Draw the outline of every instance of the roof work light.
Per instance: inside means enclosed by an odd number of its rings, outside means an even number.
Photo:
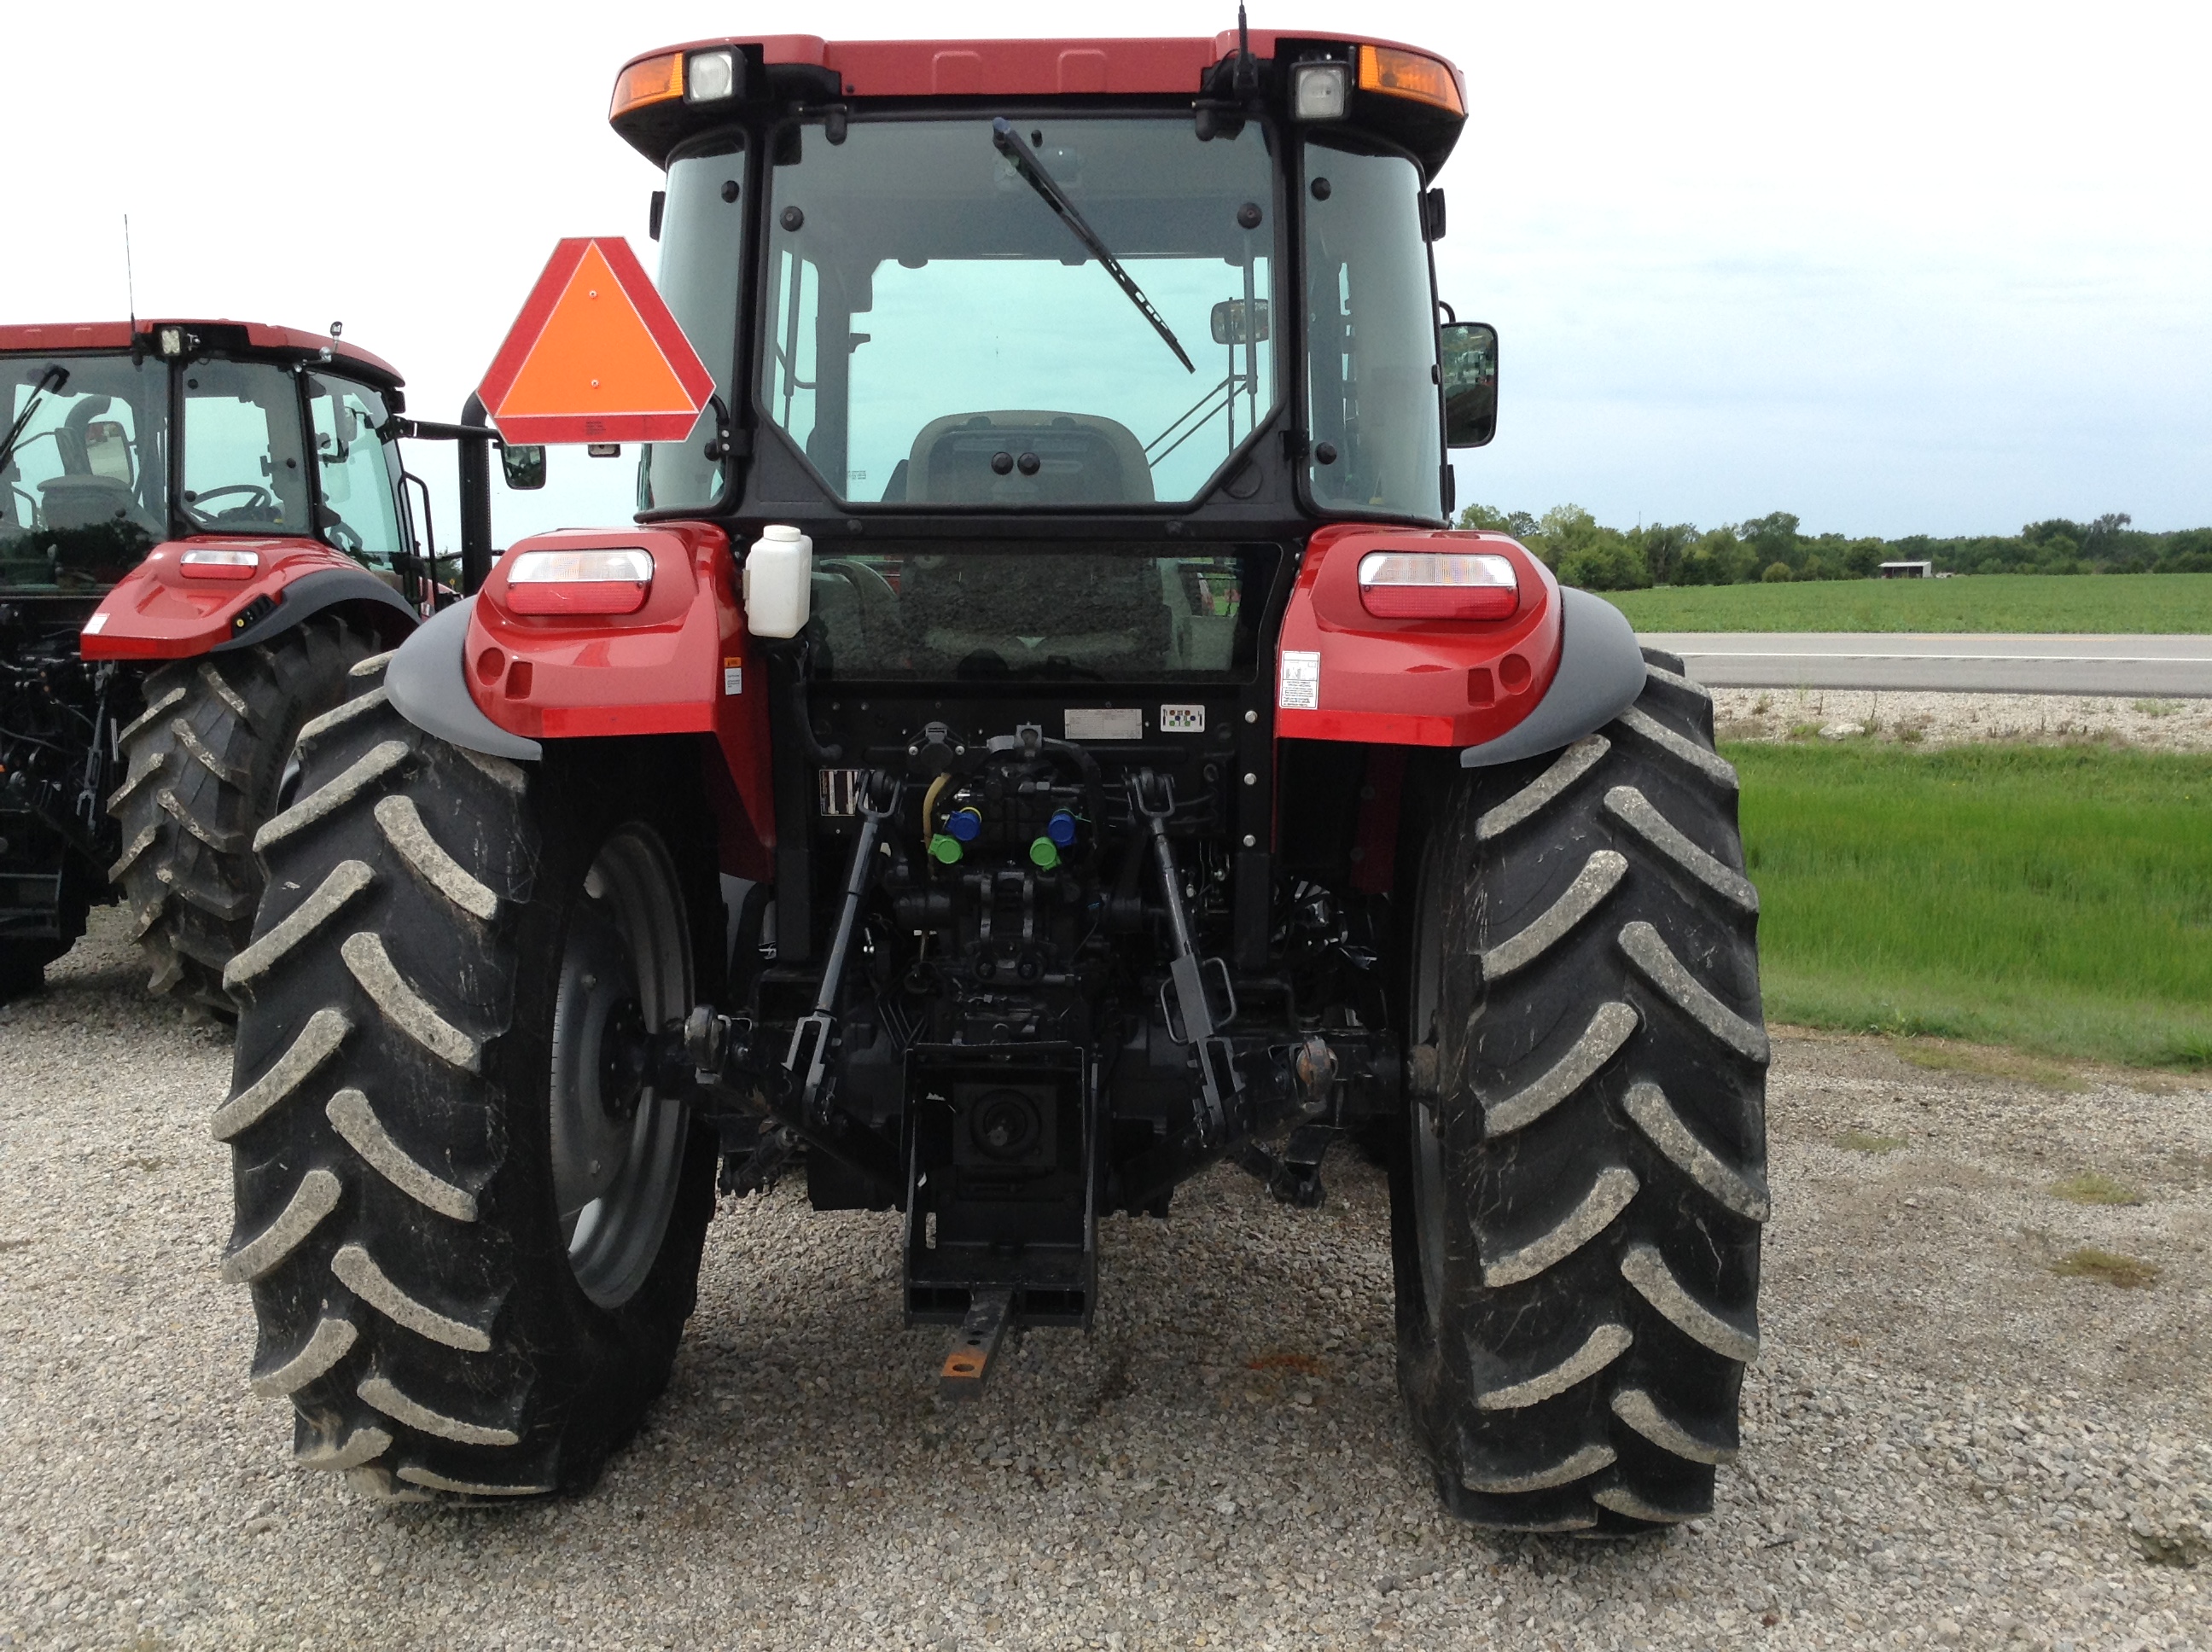
[[[1303,121],[1340,120],[1346,114],[1351,84],[1350,66],[1341,62],[1323,62],[1298,64],[1292,77],[1293,108],[1296,118]]]
[[[726,49],[693,53],[688,59],[683,90],[685,101],[695,104],[727,100],[736,93],[738,83],[737,68],[733,52]]]

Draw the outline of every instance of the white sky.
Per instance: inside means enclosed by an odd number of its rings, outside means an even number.
[[[1460,460],[1460,497],[1536,512],[1572,500],[1611,522],[1732,520],[1786,508],[1813,531],[2008,532],[2036,518],[2126,510],[2148,529],[2212,523],[2212,129],[2205,124],[2212,8],[2198,3],[1917,3],[1445,5],[1384,0],[1330,7],[1255,14],[1272,27],[1352,27],[1435,47],[1466,70],[1475,112],[1448,169],[1451,234],[1437,251],[1444,297],[1502,331],[1503,416],[1496,444]],[[850,0],[771,9],[645,0],[613,7],[112,3],[10,7],[3,84],[10,155],[0,319],[68,321],[125,313],[121,216],[131,215],[139,313],[221,313],[345,331],[406,374],[413,412],[453,418],[560,235],[625,234],[652,268],[644,216],[657,176],[604,122],[615,70],[633,52],[751,25],[837,37],[1044,33],[1036,4],[918,8]],[[627,519],[635,450],[617,464],[556,451],[553,488],[500,497],[501,538],[536,526]],[[1048,8],[1053,33],[1210,33],[1234,11],[1129,0]],[[441,540],[453,533],[449,449],[418,457],[441,496]]]

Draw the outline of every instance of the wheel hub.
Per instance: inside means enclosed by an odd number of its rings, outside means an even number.
[[[682,900],[666,852],[649,829],[630,825],[611,835],[594,861],[570,913],[556,990],[549,1092],[552,1177],[571,1267],[583,1290],[602,1307],[618,1307],[641,1288],[657,1256],[673,1204],[687,1124],[683,1102],[654,1084],[653,1027],[680,1017],[690,1006],[689,946]]]

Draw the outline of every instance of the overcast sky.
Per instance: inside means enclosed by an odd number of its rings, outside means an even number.
[[[1571,500],[1607,521],[1728,521],[1790,509],[1812,531],[2011,532],[2030,519],[2126,510],[2145,528],[2212,524],[2212,130],[2206,118],[2212,9],[2203,4],[1893,3],[1429,5],[1380,0],[1334,9],[1309,3],[1255,21],[1389,36],[1437,48],[1466,71],[1474,117],[1446,173],[1451,231],[1438,252],[1443,296],[1502,331],[1503,413],[1496,444],[1460,460],[1460,498],[1536,512]],[[613,7],[102,3],[9,7],[5,82],[11,156],[0,319],[83,321],[125,311],[121,216],[131,216],[138,313],[222,313],[345,331],[406,374],[413,411],[450,419],[482,373],[557,237],[624,234],[652,268],[644,218],[657,174],[611,134],[604,117],[615,70],[633,52],[756,24],[836,36],[1206,33],[1235,19],[1186,4],[893,6],[855,0],[747,7],[641,0]],[[627,516],[633,466],[564,452],[546,493],[501,499],[501,533]],[[441,451],[420,463],[450,501],[451,457]]]

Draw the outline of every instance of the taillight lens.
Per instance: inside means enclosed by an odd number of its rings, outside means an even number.
[[[529,615],[615,615],[632,613],[642,607],[649,592],[653,573],[653,558],[644,549],[595,549],[526,551],[515,557],[506,571],[507,591],[504,605],[514,613]]]
[[[1357,570],[1363,606],[1377,617],[1488,620],[1510,617],[1518,608],[1517,577],[1512,562],[1497,554],[1376,551],[1363,556]]]
[[[192,579],[237,581],[250,580],[259,571],[260,559],[257,551],[226,549],[188,549],[179,556],[179,565],[184,575]]]

